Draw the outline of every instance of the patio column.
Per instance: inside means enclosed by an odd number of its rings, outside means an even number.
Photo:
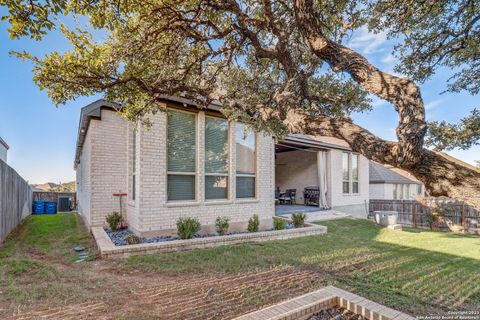
[[[319,187],[320,194],[319,195],[319,207],[323,209],[329,209],[326,197],[327,193],[327,155],[325,151],[318,151],[317,154],[317,168]]]

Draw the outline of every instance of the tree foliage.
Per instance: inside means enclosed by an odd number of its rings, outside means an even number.
[[[479,0],[434,1],[354,0],[321,1],[315,0],[147,0],[143,1],[111,0],[0,0],[0,4],[8,8],[9,31],[12,38],[27,36],[39,40],[50,30],[58,28],[71,43],[71,49],[65,53],[52,52],[41,58],[35,57],[26,52],[17,53],[18,57],[34,61],[34,80],[58,105],[80,96],[102,93],[106,99],[122,103],[126,118],[137,119],[162,109],[165,94],[190,98],[202,108],[213,101],[221,102],[223,114],[232,119],[239,119],[259,129],[274,133],[278,136],[291,132],[333,136],[347,141],[353,150],[373,160],[401,167],[413,173],[424,182],[433,194],[462,195],[460,180],[466,185],[469,193],[480,192],[477,172],[471,172],[423,148],[427,126],[421,91],[413,80],[426,81],[441,65],[454,69],[449,90],[466,90],[477,94],[479,83],[479,39],[478,34]],[[412,79],[392,75],[380,70],[343,43],[358,29],[367,26],[374,32],[387,29],[390,36],[404,39],[394,50],[401,60],[397,70],[409,75]],[[398,141],[385,141],[351,121],[350,113],[369,111],[371,93],[392,103],[400,118],[396,132]],[[478,111],[458,124],[432,123],[427,141],[439,149],[453,147],[466,148],[478,142]],[[87,29],[70,28],[58,22],[58,16],[85,15],[90,21]],[[99,42],[93,35],[94,30],[101,30],[107,36]],[[449,174],[454,166],[458,175]]]

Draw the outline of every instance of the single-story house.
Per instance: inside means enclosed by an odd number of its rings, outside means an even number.
[[[341,140],[322,137],[318,138],[302,135],[291,135],[280,141],[263,133],[254,132],[241,123],[226,120],[219,111],[219,106],[215,105],[200,109],[191,101],[181,98],[165,96],[163,101],[167,111],[149,115],[150,126],[136,125],[126,120],[118,113],[119,105],[102,100],[97,101],[83,108],[81,113],[74,166],[76,171],[78,210],[89,227],[104,225],[106,215],[113,211],[121,211],[133,232],[143,236],[175,233],[177,218],[184,216],[193,216],[198,218],[206,231],[210,231],[217,216],[226,216],[230,218],[231,229],[244,229],[249,218],[254,214],[259,215],[262,228],[270,227],[275,213],[275,190],[297,189],[295,203],[303,204],[303,189],[312,185],[319,189],[318,209],[328,208],[339,209],[365,216],[365,204],[369,196],[368,169],[368,160],[364,157],[351,152],[347,144]]]
[[[370,162],[369,168],[370,194],[370,199],[401,200],[414,200],[417,196],[426,196],[425,186],[411,174],[403,170],[371,161]]]
[[[6,164],[7,160],[7,153],[9,149],[9,148],[8,144],[0,137],[0,160],[4,161]]]

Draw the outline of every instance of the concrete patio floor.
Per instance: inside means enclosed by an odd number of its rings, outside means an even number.
[[[346,213],[340,211],[324,209],[322,210],[317,207],[312,206],[296,205],[275,205],[275,215],[285,217],[290,218],[293,213],[299,212],[303,212],[307,214],[306,220],[307,222],[320,221],[324,221],[344,218],[353,217]]]

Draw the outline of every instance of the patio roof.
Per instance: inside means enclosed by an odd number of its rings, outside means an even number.
[[[351,149],[345,141],[339,139],[320,136],[317,137],[308,135],[300,134],[289,134],[285,139],[281,140],[277,143],[276,152],[281,152],[286,151],[289,149],[303,149],[314,148],[322,150],[329,149],[337,149],[341,150],[350,151]]]

